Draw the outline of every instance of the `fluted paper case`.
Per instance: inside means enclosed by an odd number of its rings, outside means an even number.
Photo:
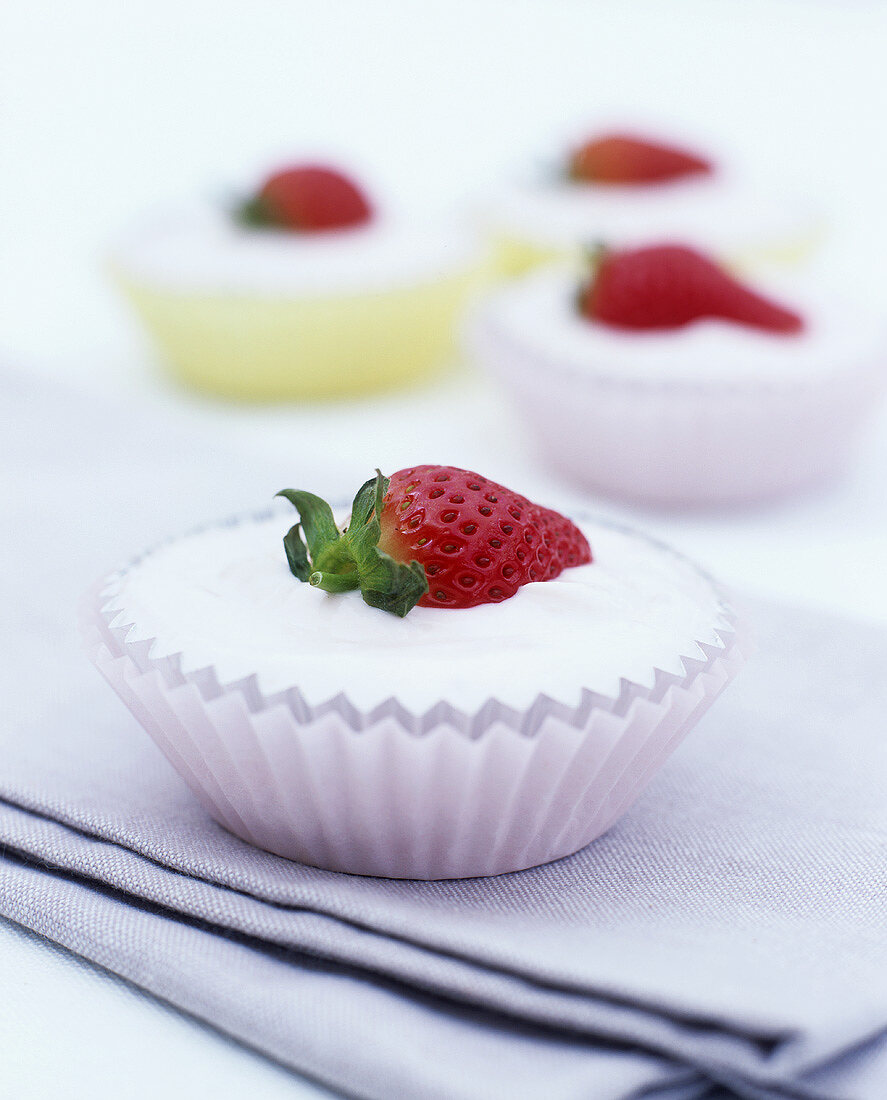
[[[342,693],[320,705],[310,705],[297,688],[265,696],[255,676],[233,683],[221,683],[212,667],[184,673],[181,655],[152,658],[152,640],[126,641],[132,628],[108,594],[117,574],[90,592],[83,609],[83,634],[92,660],[214,819],[247,842],[292,860],[354,874],[430,880],[494,875],[523,869],[570,855],[602,834],[630,807],[654,774],[733,677],[742,663],[742,644],[727,604],[717,646],[701,644],[695,658],[684,657],[684,676],[657,671],[651,688],[625,681],[616,699],[585,691],[574,707],[541,695],[527,710],[516,711],[493,697],[471,714],[447,700],[418,715],[391,698],[371,711],[360,710]]]

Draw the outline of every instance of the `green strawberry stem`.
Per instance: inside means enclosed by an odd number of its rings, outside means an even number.
[[[397,561],[379,548],[383,501],[389,482],[378,470],[376,476],[365,483],[355,496],[348,526],[343,532],[337,527],[330,505],[321,498],[302,490],[285,489],[276,494],[290,501],[299,512],[300,522],[293,526],[284,538],[284,547],[291,572],[298,579],[330,593],[341,593],[359,589],[365,603],[404,618],[428,590],[427,577],[419,562],[404,563]]]
[[[587,299],[590,291],[596,279],[601,266],[608,255],[609,250],[607,245],[601,241],[596,241],[585,245],[583,252],[587,273],[580,283],[575,295],[574,302],[577,312],[584,313]]]
[[[308,578],[309,584],[331,593],[341,593],[359,588],[360,584],[358,572],[354,571],[340,574],[316,571],[310,574]]]
[[[260,196],[256,195],[241,202],[234,210],[234,219],[243,226],[254,228],[266,228],[278,224]]]
[[[586,264],[590,271],[590,278],[593,279],[596,275],[609,250],[607,245],[602,241],[598,240],[586,244],[583,250]]]

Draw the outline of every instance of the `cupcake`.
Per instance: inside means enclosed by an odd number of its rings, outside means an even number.
[[[598,135],[562,153],[552,173],[510,187],[499,196],[489,218],[501,273],[515,276],[543,264],[572,258],[581,249],[602,240],[619,247],[638,245],[653,239],[672,239],[712,250],[725,261],[736,266],[754,266],[763,262],[794,263],[811,253],[821,232],[816,217],[797,198],[775,195],[704,154],[631,134]]]
[[[789,307],[734,278],[702,254],[682,246],[666,245],[619,251],[600,250],[592,261],[592,274],[583,285],[569,270],[545,270],[514,281],[494,293],[477,311],[467,335],[473,353],[508,390],[549,462],[572,480],[609,496],[658,505],[713,505],[775,497],[835,477],[845,469],[862,421],[887,381],[884,320],[832,294],[809,288]]]
[[[296,525],[278,510],[213,526],[157,548],[106,580],[85,606],[86,637],[96,664],[207,809],[222,825],[248,842],[300,862],[354,874],[427,879],[485,876],[526,868],[570,854],[599,836],[629,807],[661,764],[738,670],[741,660],[735,618],[718,587],[685,558],[629,531],[594,521],[574,522],[472,472],[444,466],[420,466],[366,482],[343,523],[320,498],[299,490],[282,493],[300,512]]]
[[[451,352],[454,324],[482,268],[478,243],[471,234],[454,226],[408,225],[378,211],[355,182],[328,167],[303,165],[273,173],[252,197],[233,207],[207,203],[161,216],[131,232],[116,251],[112,264],[116,277],[172,372],[185,382],[206,391],[247,400],[319,399],[361,394],[419,380],[444,365]]]

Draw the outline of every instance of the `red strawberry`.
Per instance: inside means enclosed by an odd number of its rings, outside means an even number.
[[[569,567],[591,562],[591,551],[585,536],[569,519],[475,473],[448,466],[426,465],[399,471],[388,479],[379,474],[364,484],[355,498],[347,529],[337,529],[329,504],[312,494],[291,489],[279,492],[299,510],[300,520],[283,539],[291,571],[297,578],[333,593],[359,588],[366,603],[404,617],[416,604],[457,609],[506,600],[527,582],[550,580]]]
[[[603,184],[639,184],[669,181],[692,175],[712,173],[713,167],[710,162],[688,151],[624,134],[611,134],[589,141],[573,152],[570,160],[569,175],[573,180]]]
[[[341,173],[323,166],[305,165],[282,170],[270,176],[255,197],[244,204],[240,211],[240,219],[251,225],[274,226],[302,232],[317,232],[359,225],[369,220],[372,214],[369,202],[357,186]]]
[[[687,247],[667,244],[622,251],[601,250],[594,258],[595,269],[591,279],[580,293],[580,311],[586,317],[612,326],[631,329],[674,329],[703,318],[720,318],[775,333],[792,334],[800,332],[805,325],[801,316],[753,291],[705,256]]]

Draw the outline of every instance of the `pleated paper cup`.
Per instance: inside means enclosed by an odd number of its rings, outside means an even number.
[[[368,712],[354,704],[344,692],[318,705],[309,704],[297,685],[271,696],[261,692],[258,675],[223,684],[212,666],[189,672],[183,654],[152,658],[153,640],[128,641],[138,635],[116,595],[125,571],[102,582],[83,602],[83,635],[92,660],[211,815],[228,830],[252,844],[298,862],[353,874],[427,880],[495,875],[524,869],[569,855],[604,833],[627,809],[740,668],[743,648],[733,613],[722,599],[718,644],[701,643],[683,659],[683,675],[657,671],[649,687],[623,680],[616,699],[583,690],[579,704],[568,705],[540,694],[525,710],[515,710],[493,697],[473,712],[461,708],[458,699],[443,699],[422,714],[414,713],[394,697]]]
[[[416,383],[453,363],[458,322],[468,299],[488,278],[491,257],[474,228],[458,218],[413,223],[383,211],[366,226],[314,234],[243,228],[225,203],[197,200],[147,214],[120,236],[109,254],[109,274],[136,312],[165,366],[179,381],[203,391],[234,399],[259,402],[345,398]]]
[[[199,390],[246,401],[268,401],[343,398],[420,382],[446,366],[455,354],[454,334],[465,303],[485,278],[485,264],[477,263],[460,271],[407,287],[389,287],[358,293],[304,295],[227,293],[203,294],[149,284],[120,269],[116,273],[117,282],[136,311],[170,372],[180,381]]]
[[[585,370],[530,348],[499,328],[482,308],[473,318],[466,337],[471,354],[509,394],[548,463],[573,482],[613,498],[657,506],[712,506],[747,503],[785,496],[834,479],[847,469],[864,421],[887,384],[887,344],[854,363],[803,376],[727,380],[713,367],[710,379],[695,381],[631,376],[604,361],[588,363]]]

